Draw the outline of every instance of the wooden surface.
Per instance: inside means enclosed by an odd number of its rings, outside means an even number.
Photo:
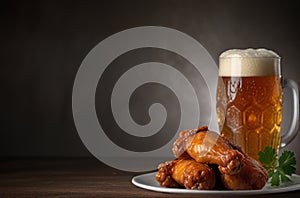
[[[190,197],[187,195],[178,195],[154,192],[138,188],[131,184],[132,177],[140,173],[132,173],[120,171],[104,165],[96,159],[84,158],[68,158],[66,159],[4,159],[0,160],[0,197],[85,197],[168,197]],[[300,195],[300,191],[293,191],[295,192],[282,193],[269,195],[251,196],[252,197],[270,197],[274,198],[283,197],[295,197]],[[221,197],[219,196],[203,196],[199,195],[196,197]]]

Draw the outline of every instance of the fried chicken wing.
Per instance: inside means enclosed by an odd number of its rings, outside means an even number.
[[[208,131],[208,127],[203,127],[192,130],[186,130],[181,132],[178,139],[174,142],[173,147],[173,152],[176,158],[186,153],[198,162],[209,164],[215,164],[219,165],[219,169],[222,174],[227,174],[231,175],[236,174],[240,171],[241,160],[245,157],[239,150],[235,149],[229,141],[218,134],[216,132]]]
[[[158,182],[159,182],[161,186],[166,187],[174,188],[179,187],[181,187],[181,185],[180,185],[174,180],[172,176],[173,172],[173,168],[177,162],[179,160],[176,160],[172,161],[168,161],[164,163],[159,164],[158,167],[158,171],[155,177]]]
[[[225,188],[235,190],[241,190],[260,189],[264,187],[268,179],[267,172],[261,165],[261,164],[242,151],[241,148],[231,143],[227,139],[212,131],[208,131],[207,126],[192,130],[186,130],[181,132],[178,139],[174,142],[173,151],[175,157],[185,156],[189,156],[199,163],[210,164],[217,164],[221,180]]]
[[[267,171],[255,160],[248,156],[246,156],[242,161],[241,165],[241,169],[239,173],[234,175],[230,175],[226,174],[221,175],[221,179],[223,184],[225,188],[233,190],[251,190],[262,189],[265,185],[268,179]]]
[[[199,163],[192,159],[186,159],[183,158],[163,163],[159,165],[157,174],[156,175],[156,179],[160,184],[161,186],[168,187],[174,187],[183,186],[187,189],[191,189],[206,190],[213,189],[215,186],[216,180],[214,171],[206,164]]]

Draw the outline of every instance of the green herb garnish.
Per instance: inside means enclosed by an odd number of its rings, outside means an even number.
[[[296,161],[294,152],[290,151],[284,151],[279,158],[278,162],[277,163],[276,157],[276,153],[275,149],[274,149],[269,146],[267,146],[264,150],[259,152],[258,154],[259,156],[259,160],[262,164],[264,168],[268,171],[268,176],[270,180],[271,186],[278,186],[282,182],[288,182],[292,180],[288,177],[290,176],[294,173],[296,173],[296,169],[295,164],[296,166]]]

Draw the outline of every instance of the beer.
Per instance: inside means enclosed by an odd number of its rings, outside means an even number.
[[[221,134],[236,144],[242,147],[244,151],[254,158],[258,160],[258,152],[264,150],[265,146],[270,146],[278,151],[280,143],[280,130],[282,110],[281,80],[279,76],[267,76],[263,77],[219,77],[219,84],[225,83],[223,84],[226,89],[226,93],[220,93],[217,97],[218,100],[217,105],[217,111],[219,126],[222,126]],[[223,100],[221,94],[226,94],[227,102],[225,105]]]
[[[280,129],[282,117],[282,82],[280,70],[280,57],[272,51],[262,49],[258,50],[249,49],[245,50],[230,50],[224,53],[220,56],[219,71],[219,78],[217,96],[217,114],[219,127],[221,134],[240,147],[248,154],[255,159],[258,159],[258,152],[264,150],[266,146],[270,146],[278,152],[280,145]]]

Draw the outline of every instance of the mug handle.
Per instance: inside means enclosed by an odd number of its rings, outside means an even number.
[[[291,89],[292,93],[292,112],[291,123],[286,133],[282,136],[281,137],[281,141],[280,148],[282,148],[289,144],[292,140],[296,137],[299,126],[299,95],[298,86],[296,82],[292,80],[288,79],[284,79],[283,85],[284,84],[283,88],[287,88]]]

